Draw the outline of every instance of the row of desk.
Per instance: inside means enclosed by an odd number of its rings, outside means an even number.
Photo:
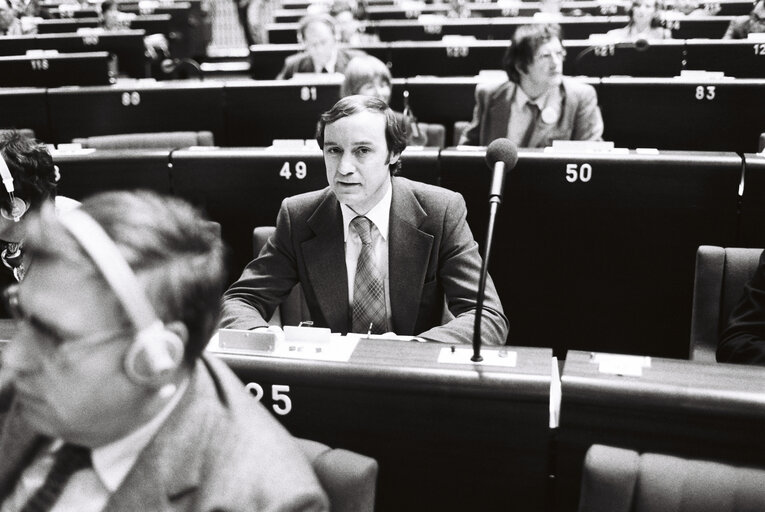
[[[447,16],[451,8],[447,3],[429,3],[411,1],[388,5],[372,5],[364,10],[365,19],[374,20],[412,19],[424,15],[438,15]],[[542,10],[542,2],[468,2],[464,6],[470,13],[471,17],[499,17],[518,16],[529,17]],[[629,8],[628,3],[581,0],[560,2],[560,12],[565,15],[626,15]],[[752,2],[737,0],[724,0],[717,2],[709,2],[700,6],[711,15],[747,15],[752,7]],[[273,18],[276,23],[296,23],[307,14],[307,8],[299,9],[291,5],[276,11]],[[674,14],[670,10],[669,15]]]
[[[268,146],[275,139],[314,138],[317,119],[339,99],[339,81],[318,82],[314,80],[293,79],[284,81],[197,82],[193,81],[156,82],[127,82],[107,87],[63,87],[55,89],[0,89],[1,128],[30,128],[44,141],[53,143],[68,142],[75,138],[109,134],[193,130],[213,131],[216,143],[222,146]],[[765,132],[765,79],[718,80],[707,77],[684,79],[654,78],[620,78],[584,79],[596,88],[605,126],[604,138],[621,147],[647,147],[682,150],[756,152],[760,133]],[[410,105],[421,122],[443,124],[447,131],[447,141],[451,141],[455,122],[471,120],[477,77],[418,77],[409,79],[394,79],[391,107],[403,111],[403,91],[409,91]]]
[[[438,17],[423,17],[416,19],[369,21],[362,23],[361,27],[365,33],[378,35],[380,41],[426,41],[441,40],[444,35],[457,35],[472,36],[478,39],[510,40],[517,27],[541,21],[534,17],[469,18],[461,19]],[[563,36],[567,39],[586,39],[592,34],[601,34],[613,29],[624,27],[629,21],[628,16],[586,16],[584,17],[558,17],[544,20],[560,24]],[[718,16],[692,17],[673,20],[667,24],[672,32],[672,37],[679,39],[708,38],[722,38],[729,24],[736,16]],[[267,26],[269,42],[275,44],[297,43],[298,23],[274,23]]]
[[[637,77],[674,77],[687,70],[700,70],[721,72],[728,76],[743,78],[765,78],[765,45],[761,42],[741,40],[694,39],[653,41],[644,48],[630,43],[601,43],[585,40],[564,40],[563,45],[567,52],[564,62],[564,74],[602,77],[614,75]],[[387,64],[392,75],[397,78],[424,76],[474,76],[487,69],[502,69],[502,61],[510,42],[506,40],[455,40],[451,41],[437,41],[374,43],[354,47],[378,58]],[[251,76],[255,79],[273,79],[280,72],[287,57],[303,50],[303,46],[298,44],[269,44],[265,45],[253,45],[250,49]]]
[[[720,153],[658,152],[620,154],[554,153],[521,150],[517,168],[509,175],[504,202],[498,214],[490,271],[510,320],[510,344],[550,347],[560,356],[573,349],[631,353],[680,358],[688,358],[695,255],[698,245],[765,247],[765,156]],[[177,195],[203,207],[211,218],[221,224],[223,236],[232,251],[229,267],[232,281],[252,257],[252,228],[274,223],[282,198],[327,186],[322,154],[317,150],[294,151],[257,148],[194,148],[172,151],[97,151],[82,153],[55,153],[54,158],[62,173],[60,193],[78,199],[100,190],[146,188]],[[403,157],[403,176],[459,191],[466,200],[469,223],[478,242],[483,243],[488,211],[489,173],[482,150],[407,150]]]
[[[516,357],[515,366],[469,363],[470,349],[461,348],[451,355],[443,345],[360,339],[348,360],[320,361],[304,354],[288,357],[229,352],[218,353],[291,433],[376,457],[380,465],[376,511],[436,511],[577,510],[582,464],[587,447],[595,443],[762,467],[765,463],[765,445],[761,433],[765,425],[765,372],[758,368],[643,357],[623,357],[570,350],[558,379],[558,365],[547,348],[508,347],[507,359]],[[484,356],[496,350],[483,348]]]

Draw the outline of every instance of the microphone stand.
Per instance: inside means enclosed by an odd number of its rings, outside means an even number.
[[[486,282],[488,273],[489,255],[490,255],[494,229],[498,208],[501,201],[501,195],[492,195],[489,200],[489,218],[484,249],[483,260],[480,275],[478,293],[478,298],[476,307],[473,342],[473,355],[470,361],[477,362],[481,362],[484,358],[480,355],[481,343],[481,324]]]

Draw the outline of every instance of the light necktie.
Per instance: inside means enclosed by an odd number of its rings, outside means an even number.
[[[352,331],[356,333],[365,333],[369,331],[371,323],[371,333],[380,334],[386,331],[386,312],[384,292],[384,283],[381,273],[375,264],[374,258],[371,232],[372,223],[367,217],[357,216],[351,221],[351,225],[361,239],[362,245],[357,264],[354,283],[352,315]]]
[[[62,492],[71,476],[78,471],[91,466],[91,453],[89,449],[81,446],[66,443],[56,452],[53,466],[42,485],[28,500],[20,512],[46,512],[52,509]]]
[[[527,101],[526,105],[527,109],[531,112],[531,119],[529,125],[519,146],[522,147],[529,147],[530,140],[538,122],[540,113],[540,109],[538,105],[531,101]]]

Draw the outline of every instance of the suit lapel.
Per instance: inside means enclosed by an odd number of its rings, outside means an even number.
[[[554,121],[550,123],[545,123],[542,119],[541,113],[533,132],[529,140],[528,147],[538,147],[541,142],[543,146],[546,144],[551,132],[555,130],[563,114],[565,95],[562,83],[559,87],[555,87],[550,91],[550,95],[545,104],[548,108],[552,108],[556,109],[557,115]]]
[[[138,510],[168,510],[177,501],[196,492],[202,477],[202,468],[207,448],[207,440],[215,426],[211,422],[207,404],[215,402],[210,395],[215,386],[211,383],[205,384],[204,380],[209,380],[207,373],[201,369],[202,364],[197,362],[197,368],[183,397],[152,440],[142,453],[118,490],[112,495],[105,509],[111,512],[132,512]]]
[[[514,97],[517,85],[513,82],[507,81],[493,93],[489,100],[489,104],[486,111],[490,113],[490,123],[489,130],[485,130],[487,138],[480,143],[486,146],[496,138],[507,137],[510,115],[511,104]]]
[[[305,241],[301,245],[310,285],[319,301],[318,305],[331,331],[344,333],[349,331],[348,312],[348,283],[345,260],[342,219],[339,202],[328,188],[324,198],[315,211],[307,220],[307,224],[315,233],[315,237]]]
[[[418,229],[420,225],[427,215],[409,186],[407,181],[394,177],[389,231],[389,282],[394,332],[404,334],[413,333],[419,310],[420,299],[433,244],[433,236]]]
[[[6,416],[0,416],[0,425],[2,429],[0,439],[0,499],[12,490],[21,471],[27,466],[34,455],[46,438],[34,432],[18,412],[17,402],[12,404]]]

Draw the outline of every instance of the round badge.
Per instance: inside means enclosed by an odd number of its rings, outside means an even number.
[[[553,107],[547,107],[542,110],[541,114],[541,118],[543,122],[547,124],[551,124],[557,121],[558,117],[558,113]]]

